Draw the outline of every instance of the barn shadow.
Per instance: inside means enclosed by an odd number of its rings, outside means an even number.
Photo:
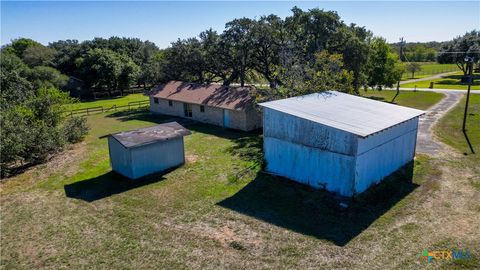
[[[164,180],[163,175],[172,170],[147,176],[134,180],[129,179],[113,171],[104,174],[90,179],[80,181],[70,184],[64,186],[64,190],[67,197],[82,200],[87,202],[91,202],[115,195],[137,188]]]
[[[339,246],[344,246],[372,224],[376,220],[403,198],[416,189],[418,185],[412,182],[413,174],[413,161],[393,174],[377,185],[352,200],[337,197],[326,191],[316,190],[289,180],[263,173],[258,173],[255,179],[234,195],[218,203],[218,205],[292,231],[330,241]],[[348,208],[342,208],[338,202],[347,202]]]

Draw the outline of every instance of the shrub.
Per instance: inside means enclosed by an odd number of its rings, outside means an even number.
[[[87,123],[86,118],[82,117],[71,117],[66,120],[63,126],[63,130],[64,136],[66,141],[70,143],[75,143],[83,140],[87,134],[89,129]]]

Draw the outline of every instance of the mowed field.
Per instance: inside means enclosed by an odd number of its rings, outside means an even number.
[[[212,269],[225,268],[234,269],[267,268],[365,269],[474,268],[479,265],[480,198],[479,181],[472,163],[460,166],[457,158],[474,159],[473,155],[463,156],[462,138],[450,131],[456,127],[459,107],[455,109],[437,129],[437,134],[449,134],[450,141],[443,139],[456,147],[445,159],[419,155],[414,162],[358,198],[346,209],[339,207],[330,194],[265,174],[261,171],[262,137],[257,133],[244,133],[201,124],[186,124],[193,134],[185,137],[186,165],[167,173],[132,182],[110,171],[106,134],[152,125],[173,119],[169,116],[151,115],[147,110],[94,115],[87,117],[91,130],[85,141],[73,146],[51,161],[1,183],[1,269],[176,269],[195,268]],[[463,261],[433,261],[428,265],[420,255],[424,250],[467,249],[473,258]],[[421,97],[431,101],[412,106],[426,108],[438,100],[427,93]],[[479,100],[475,97],[472,112],[477,118],[480,113]],[[399,105],[412,105],[414,98],[408,99],[397,99]],[[382,91],[375,98],[390,99],[389,92]],[[469,121],[478,121],[473,116]]]
[[[429,88],[430,82],[434,82],[434,89],[454,89],[467,90],[469,85],[461,83],[461,78],[464,74],[462,72],[458,72],[453,74],[448,75],[441,78],[425,80],[411,83],[402,84],[401,87],[410,88]],[[476,78],[474,82],[471,87],[472,90],[480,90],[480,75],[476,74]]]
[[[422,78],[442,73],[457,71],[459,70],[456,64],[440,64],[433,62],[418,62],[421,66],[421,70],[417,72],[415,72],[414,77],[412,77],[412,73],[407,71],[403,74],[402,79],[402,80],[415,79]]]
[[[115,105],[118,106],[123,106],[127,105],[131,102],[136,102],[147,101],[149,100],[148,96],[141,94],[130,94],[125,96],[113,98],[108,98],[98,99],[87,101],[73,103],[65,106],[65,110],[71,110],[102,106],[104,109],[109,108]]]
[[[383,91],[372,90],[362,91],[361,89],[360,94],[365,97],[381,101],[393,103],[399,105],[407,106],[412,107],[423,110],[427,109],[434,104],[438,102],[445,96],[441,93],[416,91],[417,92],[409,91],[400,91],[400,94],[395,98],[396,91],[392,90],[381,90]]]

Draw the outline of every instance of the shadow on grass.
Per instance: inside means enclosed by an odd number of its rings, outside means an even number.
[[[252,162],[259,165],[263,164],[263,137],[259,134],[252,133],[247,136],[237,138],[232,141],[235,143],[226,150],[231,154],[237,156],[243,160]]]
[[[413,161],[396,172],[377,185],[350,201],[348,209],[339,206],[337,197],[328,192],[311,188],[283,178],[261,173],[257,174],[256,178],[241,190],[231,197],[219,202],[218,205],[281,227],[318,238],[328,240],[339,246],[344,246],[369,226],[398,202],[419,186],[412,182],[413,174]]]
[[[383,97],[371,96],[366,97],[373,100],[381,101],[385,101],[385,98]]]
[[[67,197],[83,200],[88,202],[92,202],[98,200],[117,194],[140,187],[161,181],[166,178],[162,176],[172,170],[147,176],[139,179],[133,180],[127,178],[121,175],[111,171],[100,176],[70,184],[64,186],[64,190]]]
[[[436,84],[451,85],[463,85],[467,86],[469,84],[466,82],[462,82],[463,75],[448,75],[450,76],[445,76],[441,79],[435,82]],[[472,77],[473,81],[472,85],[476,86],[480,85],[479,79],[480,81],[480,77],[479,75],[475,75],[473,76]]]

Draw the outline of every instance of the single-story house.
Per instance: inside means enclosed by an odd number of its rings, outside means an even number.
[[[171,81],[153,89],[150,95],[150,110],[155,113],[159,113],[163,114],[188,118],[198,121],[224,127],[246,131],[257,129],[261,127],[261,115],[255,104],[255,99],[251,94],[255,90],[253,86],[243,87],[228,87],[216,84],[197,84],[178,81]]]
[[[323,92],[258,104],[263,108],[264,157],[267,171],[319,189],[324,189],[341,195],[350,197],[359,194],[413,160],[415,153],[419,117],[425,111],[400,106],[334,91]]]
[[[184,151],[184,142],[183,137],[190,134],[191,132],[176,122],[165,123],[165,124],[112,134],[108,138],[109,151],[111,166],[114,171],[131,179],[136,179],[151,174],[158,173],[183,164],[185,160]]]

